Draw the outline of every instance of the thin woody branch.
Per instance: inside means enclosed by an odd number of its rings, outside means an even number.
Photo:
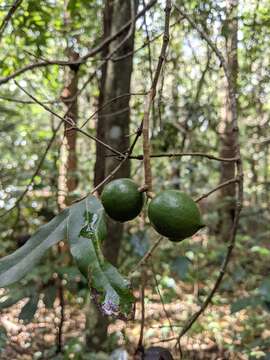
[[[142,131],[140,127],[137,131],[137,132],[136,136],[127,153],[125,154],[124,155],[120,162],[99,184],[93,189],[92,188],[91,194],[93,194],[106,183],[114,177],[114,176],[123,165],[129,158],[130,154],[132,154],[134,148],[136,144],[142,133]],[[75,201],[76,202],[78,202],[84,199],[89,195],[87,193],[87,195],[80,199]]]
[[[195,202],[199,202],[203,199],[207,197],[213,193],[221,189],[222,188],[227,186],[231,184],[238,183],[239,183],[240,180],[239,177],[235,177],[237,178],[230,179],[218,185],[218,186],[206,193],[201,195],[201,196],[196,199],[195,198]]]
[[[122,94],[112,99],[111,99],[104,104],[91,114],[89,118],[87,118],[83,124],[82,124],[80,128],[82,129],[93,117],[105,108],[116,101],[122,98],[127,97],[139,95],[145,95],[147,94],[143,92],[140,92],[136,93],[128,93]]]
[[[152,262],[151,265],[152,272],[154,276],[154,280],[156,289],[158,293],[162,306],[164,312],[169,324],[170,329],[172,333],[173,334],[174,334],[174,330],[172,324],[169,314],[166,308],[164,300],[160,290],[158,281],[156,273],[154,268],[154,264]]]
[[[39,174],[39,170],[40,171],[46,157],[56,137],[58,131],[63,123],[61,120],[55,129],[50,139],[47,144],[46,148],[42,156],[39,161],[37,166],[25,189],[17,199],[12,207],[0,215],[0,218],[5,216],[17,207],[28,192],[31,186],[33,185],[35,177]]]
[[[23,192],[16,201],[14,205],[8,210],[1,214],[0,217],[3,217],[19,206],[20,203],[26,195],[34,181],[35,176],[39,174],[40,171],[51,146],[55,140],[56,134],[53,133],[52,137],[49,141],[44,153],[38,164],[38,165],[31,178],[28,184]],[[93,78],[95,74],[96,73],[92,73],[88,78],[83,85],[78,91],[73,98],[69,100],[69,106],[65,113],[64,117],[65,118],[72,106],[77,97],[81,94],[87,85]],[[56,131],[58,131],[58,127],[59,125],[59,130],[63,122],[63,118],[60,122],[55,130]],[[33,101],[34,104],[37,101]]]
[[[113,178],[113,177],[123,165],[126,161],[128,158],[127,154],[116,167],[111,171],[109,175],[104,178],[103,181],[102,181],[95,187],[94,188],[91,192],[91,194],[93,194],[100,188],[110,180]],[[80,200],[82,200],[81,198]]]
[[[160,236],[154,243],[150,249],[148,251],[138,263],[136,266],[136,267],[129,275],[129,277],[133,277],[132,276],[137,270],[142,268],[147,262],[150,259],[154,252],[161,242],[163,238],[163,236]]]
[[[7,26],[12,17],[18,8],[21,4],[23,0],[15,0],[9,10],[7,14],[4,18],[0,26],[0,41]]]
[[[18,99],[6,96],[4,96],[0,95],[0,100],[11,102],[17,103],[25,105],[30,105],[35,104],[35,102],[30,100]],[[55,99],[57,100],[46,100],[42,101],[42,103],[47,104],[53,104],[60,103],[63,101]],[[67,102],[69,102],[68,100]]]
[[[214,295],[218,289],[222,281],[224,275],[232,253],[234,246],[234,241],[237,229],[237,225],[239,221],[240,213],[238,212],[234,219],[234,223],[229,236],[230,240],[227,247],[227,252],[223,262],[220,269],[218,277],[211,291],[198,311],[192,315],[192,316],[185,325],[178,336],[165,339],[157,342],[167,342],[176,340],[178,345],[180,339],[184,336],[194,323],[205,310],[211,302]]]
[[[195,157],[203,157],[213,160],[225,162],[234,162],[238,160],[238,157],[228,158],[219,157],[209,154],[197,152],[182,152],[178,153],[171,153],[151,154],[150,157],[153,158],[160,158],[165,157],[169,158],[178,157],[184,157],[188,156]],[[136,156],[131,156],[129,157],[130,159],[143,160],[144,156],[142,155],[138,155]]]
[[[93,48],[85,55],[78,60],[74,61],[56,60],[45,60],[30,64],[16,71],[10,75],[6,77],[0,79],[0,85],[4,84],[22,74],[28,71],[36,68],[40,68],[55,65],[61,66],[80,65],[85,63],[88,59],[93,57],[102,51],[104,47],[108,46],[108,45],[127,30],[132,24],[133,20],[131,19],[124,25],[114,34],[110,36],[103,40],[100,44]],[[144,15],[144,13],[150,9],[150,8],[156,4],[157,0],[151,0],[135,17],[135,22],[139,18]]]
[[[166,51],[168,46],[169,40],[170,19],[171,7],[171,1],[167,0],[165,10],[165,24],[164,29],[163,40],[160,54],[156,70],[154,74],[153,81],[149,92],[145,102],[144,114],[143,123],[143,143],[144,163],[145,183],[143,188],[146,189],[148,196],[152,198],[152,175],[150,159],[151,152],[150,148],[149,135],[149,123],[151,108],[156,95],[156,89],[162,66],[166,56]]]
[[[129,52],[129,53],[116,57],[114,57],[110,60],[114,62],[120,61],[135,54],[146,47],[149,47],[151,43],[155,41],[161,37],[162,35],[163,37],[164,32],[162,32],[152,38],[148,37],[147,39],[141,46],[134,50]],[[176,26],[183,18],[182,16],[181,18],[180,18],[172,24],[171,23],[170,28],[172,28]]]
[[[144,336],[145,316],[145,297],[146,277],[146,273],[143,273],[141,277],[141,297],[140,295],[141,301],[141,314],[140,329],[140,333],[138,343],[135,352],[135,356],[141,354],[143,354],[144,350],[143,343]]]
[[[42,107],[47,111],[61,120],[59,128],[63,121],[70,125],[70,129],[73,129],[81,133],[102,145],[107,148],[122,159],[120,164],[104,179],[102,183],[95,188],[98,188],[111,179],[114,175],[121,167],[127,159],[129,155],[131,155],[136,143],[141,135],[141,131],[138,131],[136,137],[131,146],[129,151],[125,155],[119,152],[103,142],[99,139],[87,133],[78,127],[74,127],[74,125],[66,116],[62,117],[53,111],[42,102],[29,93],[15,81],[15,84],[25,93],[32,99],[31,103],[36,103]],[[34,178],[39,172],[45,159],[48,152],[54,140],[54,135],[48,145],[50,146],[46,150],[38,166],[25,190],[15,203],[14,206],[0,216],[4,216],[18,206],[24,197],[28,192],[33,182]],[[73,98],[69,99],[70,105],[65,114],[67,114],[73,103],[76,99],[82,92],[88,84],[94,77],[96,74],[97,68],[95,72],[88,77],[81,89],[80,88]],[[130,23],[134,28],[134,23],[137,18],[142,15],[156,3],[156,0],[154,0],[149,2],[145,8],[139,13],[138,13],[136,17],[131,19]],[[107,59],[100,64],[99,68],[101,68],[105,61],[109,60],[119,48],[123,45],[127,38],[126,38],[120,43],[118,47],[111,52],[107,57]],[[123,28],[126,26],[124,24]],[[103,40],[106,41],[107,39]],[[1,79],[0,82],[1,85]]]
[[[124,156],[122,153],[115,149],[110,146],[94,136],[75,126],[74,125],[68,118],[64,117],[61,116],[52,110],[47,106],[41,102],[35,97],[22,87],[19,83],[15,81],[15,84],[26,94],[34,101],[44,109],[56,117],[70,125],[70,129],[68,130],[75,130],[83,134],[93,140],[99,143],[115,154],[123,158]]]
[[[237,108],[236,87],[230,71],[229,62],[226,61],[223,55],[209,37],[193,20],[187,13],[177,6],[174,7],[180,12],[180,14],[186,18],[193,28],[197,30],[200,35],[207,43],[210,46],[217,56],[224,70],[224,72],[228,86],[229,96],[229,104],[232,115],[232,122],[235,139],[235,156],[238,158],[235,163],[237,172],[236,175],[235,182],[237,186],[237,192],[235,202],[233,225],[229,234],[228,235],[228,246],[226,255],[220,270],[219,274],[211,291],[204,302],[199,311],[194,314],[183,328],[176,339],[176,345],[178,344],[181,338],[192,326],[198,318],[205,310],[210,303],[212,299],[223,279],[226,269],[231,257],[232,252],[234,248],[236,235],[241,211],[243,204],[243,172],[239,140],[238,131],[238,119]],[[237,1],[234,6],[238,6]],[[233,55],[237,57],[237,52]],[[237,49],[237,43],[236,46],[234,50]],[[237,25],[235,30],[237,32]],[[226,182],[233,181],[233,179]]]

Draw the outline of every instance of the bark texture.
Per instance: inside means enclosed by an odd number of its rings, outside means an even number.
[[[60,152],[59,188],[58,203],[61,209],[70,204],[70,195],[76,188],[78,184],[77,169],[77,161],[76,148],[77,132],[74,130],[69,130],[70,126],[69,124],[65,123],[64,136]],[[66,70],[65,79],[65,84],[61,96],[61,98],[68,111],[66,115],[67,119],[76,125],[78,117],[78,105],[76,96],[78,89],[78,67],[71,67]],[[78,54],[70,49],[69,52],[69,58],[72,60],[78,60]]]
[[[226,2],[227,18],[225,23],[226,43],[226,50],[227,62],[230,73],[231,81],[232,85],[234,88],[235,93],[237,93],[237,79],[238,69],[237,42],[238,25],[237,14],[238,0],[227,0]],[[229,102],[229,90],[226,84],[225,91],[225,97],[224,112],[220,131],[221,135],[220,140],[221,140],[220,155],[222,157],[234,157],[236,153],[236,135],[232,124],[233,115],[230,109]],[[233,223],[234,213],[235,186],[233,184],[222,188],[221,193],[221,198],[224,205],[222,206],[220,220],[220,236],[223,241],[227,241],[227,237],[230,229]],[[221,183],[235,177],[235,163],[223,162],[221,165]]]
[[[130,85],[132,70],[132,55],[116,61],[109,60],[103,67],[100,87],[99,108],[103,107],[98,116],[97,135],[99,138],[119,151],[124,152],[128,150],[129,146],[129,133],[130,119],[129,96],[121,96],[130,92]],[[105,2],[104,15],[104,37],[116,33],[132,16],[132,12],[137,10],[138,2],[135,0],[132,7],[131,1],[122,0],[108,1]],[[88,316],[88,334],[86,339],[87,347],[92,350],[97,350],[102,349],[107,336],[108,318],[102,316],[98,311],[93,318],[93,313]],[[123,233],[123,224],[108,220],[108,236],[104,243],[103,248],[104,255],[112,264],[116,265],[121,244],[121,240]],[[100,183],[117,165],[120,161],[112,157],[107,157],[112,154],[106,149],[97,144],[94,185]],[[127,31],[110,44],[108,48],[104,49],[103,57],[110,56],[113,52],[113,57],[121,57],[133,50],[134,42],[134,30],[128,29]],[[127,160],[116,175],[115,178],[130,177],[130,164]],[[95,322],[95,327],[91,326],[91,322]]]
[[[97,142],[96,144],[96,160],[94,174],[94,186],[98,185],[105,177],[105,148]],[[111,28],[113,13],[113,4],[111,0],[106,0],[105,3],[103,13],[103,37],[104,39],[110,36],[111,32]],[[99,92],[98,107],[101,108],[104,104],[105,86],[107,71],[107,62],[105,62],[102,68],[102,72],[99,87]],[[102,110],[98,113],[97,130],[97,138],[105,140],[105,125],[105,118],[102,114]],[[102,52],[102,57],[105,58],[108,56],[109,50],[109,46],[105,46]],[[102,192],[100,188],[99,193]]]

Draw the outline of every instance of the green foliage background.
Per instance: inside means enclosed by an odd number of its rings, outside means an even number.
[[[266,358],[270,355],[269,316],[270,303],[269,264],[270,257],[269,238],[269,131],[269,114],[270,0],[239,2],[239,72],[238,91],[240,138],[245,174],[245,198],[234,256],[221,290],[214,298],[213,309],[189,331],[191,337],[207,331],[213,339],[216,332],[220,346],[253,358]],[[202,152],[218,155],[220,125],[224,100],[224,77],[218,60],[194,30],[174,11],[172,17],[171,40],[152,119],[152,146],[155,153],[187,151]],[[68,6],[70,20],[65,25],[63,13],[64,1],[45,0],[41,1],[25,0],[21,5],[1,39],[0,58],[1,77],[5,77],[17,70],[39,59],[66,59],[66,47],[71,46],[83,55],[100,41],[102,29],[102,1],[70,0]],[[10,208],[26,187],[51,136],[58,121],[37,105],[30,102],[11,80],[0,87],[0,213]],[[208,229],[195,241],[189,240],[177,245],[164,242],[154,258],[153,265],[165,303],[179,302],[179,289],[185,289],[192,303],[199,305],[212,286],[227,245],[218,242],[218,214],[223,204],[214,196],[201,207]],[[17,208],[0,221],[0,255],[4,256],[15,250],[18,235],[31,234],[41,225],[49,221],[48,215],[57,215],[57,181],[59,166],[59,145],[64,134],[60,131],[29,191]],[[50,309],[57,294],[52,282],[57,272],[66,280],[69,303],[73,306],[83,306],[88,300],[87,283],[66,254],[59,256],[53,248],[37,267],[18,284],[12,286],[0,301],[0,309],[6,308],[31,293],[40,294],[46,306]],[[218,184],[220,177],[220,163],[206,159],[188,157],[176,158],[159,158],[152,161],[155,193],[161,189],[178,186],[195,198]],[[64,67],[53,65],[25,72],[16,79],[20,84],[40,100],[51,102],[50,107],[61,114],[65,111],[60,96],[64,81]],[[223,52],[226,33],[225,1],[182,1],[196,21]],[[157,235],[147,226],[143,232],[138,221],[127,224],[120,261],[122,272],[129,273]],[[75,196],[83,196],[92,189],[96,145],[80,135],[77,148],[79,156],[78,170],[79,184]],[[151,81],[148,58],[148,46],[134,53],[134,67],[131,92],[145,92]],[[99,90],[100,72],[79,97],[79,123],[83,123],[96,109]],[[229,343],[222,336],[221,319],[225,306],[230,307],[232,317],[244,314],[240,331],[234,332]],[[163,31],[163,10],[157,6],[146,15],[150,40]],[[131,98],[132,133],[136,130],[143,116],[143,97],[136,95]],[[79,79],[80,88],[101,62],[99,56],[80,66]],[[32,321],[39,297],[33,295],[23,308],[20,317],[25,321]],[[146,42],[146,30],[141,18],[137,23],[135,50]],[[150,44],[152,70],[157,62],[161,42],[160,36]],[[142,183],[142,164],[135,159],[132,163],[133,179]],[[95,135],[96,117],[87,124],[87,131]],[[3,1],[0,7],[0,23],[6,13],[6,6],[11,2]],[[180,168],[180,177],[173,176],[175,168]],[[141,154],[141,143],[135,148],[135,154]],[[148,286],[155,292],[155,283],[150,281]],[[6,335],[0,332],[0,342],[5,341]],[[196,296],[191,296],[196,285],[199,289]],[[183,133],[187,139],[183,148]]]

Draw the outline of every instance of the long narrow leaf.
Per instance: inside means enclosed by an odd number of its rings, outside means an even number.
[[[24,323],[28,323],[31,322],[37,310],[39,298],[38,294],[35,294],[30,297],[28,301],[23,307],[19,315],[19,319],[24,321]]]
[[[126,319],[133,316],[133,310],[134,298],[130,290],[130,285],[127,279],[122,276],[115,267],[105,260],[101,250],[101,242],[104,238],[106,233],[105,229],[104,214],[104,210],[100,202],[94,196],[90,196],[77,204],[71,207],[69,215],[67,228],[70,247],[71,252],[82,274],[87,278],[93,299],[100,308],[103,313],[107,315],[113,315],[123,319]]]
[[[70,210],[66,209],[48,223],[44,225],[20,248],[10,255],[0,259],[0,287],[5,287],[19,280],[25,276],[41,258],[45,252],[45,251],[66,237],[66,231],[67,217]]]

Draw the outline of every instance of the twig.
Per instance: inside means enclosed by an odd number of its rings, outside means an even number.
[[[80,126],[80,129],[82,129],[94,116],[108,106],[112,103],[116,101],[121,98],[136,95],[146,95],[146,93],[144,92],[140,92],[136,93],[128,93],[122,94],[112,99],[111,99],[104,104],[90,115],[90,117],[86,119],[84,123]]]
[[[151,41],[150,38],[148,28],[146,17],[145,13],[143,17],[144,24],[146,35],[146,45],[148,49],[148,54],[149,68],[151,83],[153,80],[152,61],[151,49],[150,42]],[[143,5],[145,8],[145,0],[143,0]],[[162,33],[161,34],[162,36]]]
[[[155,250],[159,245],[161,242],[163,238],[162,236],[156,240],[152,246],[139,262],[137,264],[135,268],[136,269],[133,269],[128,276],[128,277],[132,277],[132,276],[138,269],[142,268],[153,254]]]
[[[168,342],[172,341],[177,340],[177,337],[171,337],[169,338],[162,339],[155,341],[151,342],[151,345],[155,345],[155,344]]]
[[[27,105],[35,104],[35,101],[21,99],[11,98],[13,97],[4,96],[0,95],[0,100],[4,100],[10,102],[18,103],[22,104]],[[59,100],[45,100],[41,102],[44,104],[51,104],[60,103],[63,101]],[[68,100],[67,101],[68,103]]]
[[[164,301],[162,295],[160,291],[159,286],[156,275],[154,270],[154,266],[152,262],[152,272],[153,272],[156,285],[156,288],[160,298],[160,300],[162,304],[163,310],[168,320],[170,329],[172,333],[173,334],[174,334],[174,330],[171,322],[170,317],[166,309]],[[180,358],[182,358],[182,350],[180,342],[181,341],[177,339],[178,351],[179,349]]]
[[[145,102],[144,114],[143,123],[143,145],[144,163],[145,183],[144,188],[146,189],[148,197],[152,197],[152,175],[150,157],[149,127],[149,122],[151,107],[156,95],[156,89],[161,70],[166,54],[167,47],[169,42],[170,16],[171,10],[171,0],[166,0],[165,15],[165,24],[164,29],[163,40],[160,54],[157,66],[151,87]]]
[[[18,8],[22,2],[24,0],[15,0],[11,6],[7,14],[3,20],[0,26],[0,41],[7,26],[9,21],[10,21],[15,12]]]
[[[174,330],[171,321],[170,317],[166,309],[162,294],[161,293],[160,291],[158,282],[154,267],[153,263],[151,263],[151,266],[154,277],[156,289],[160,298],[160,299],[162,306],[164,312],[167,319],[168,320],[170,329],[173,335],[174,335]]]
[[[24,197],[28,192],[30,188],[34,181],[34,177],[38,174],[41,168],[49,150],[56,136],[56,134],[60,128],[64,120],[61,117],[61,121],[53,131],[53,133],[52,137],[49,142],[42,157],[39,162],[37,167],[29,182],[24,191],[19,198],[18,198],[13,206],[2,214],[1,213],[0,218],[3,217],[13,210],[13,209],[17,207],[19,203],[23,200]],[[78,90],[77,94],[71,99],[70,100],[71,102],[64,116],[64,118],[65,118],[77,97],[83,91],[86,86],[92,79],[95,74],[95,73],[89,76],[87,80],[84,84],[81,89]],[[33,102],[36,103],[36,101]]]
[[[125,54],[117,57],[114,57],[110,60],[114,62],[120,61],[124,59],[133,55],[138,52],[144,48],[149,46],[150,44],[158,39],[162,36],[163,36],[164,32],[162,32],[150,39],[145,41],[144,42],[141,46],[136,49]],[[172,24],[170,25],[170,29],[171,28],[177,25],[183,18],[182,16],[181,18],[180,18]]]
[[[12,79],[13,79],[27,71],[34,69],[54,65],[65,66],[76,65],[80,65],[86,62],[89,58],[93,57],[102,51],[104,47],[108,46],[108,45],[118,37],[127,29],[132,25],[132,18],[124,25],[114,34],[110,36],[103,40],[100,44],[93,48],[89,50],[89,52],[78,60],[76,61],[54,60],[50,60],[42,61],[30,64],[16,71],[10,75],[4,78],[0,78],[0,85],[6,83]],[[136,15],[135,20],[143,16],[145,12],[149,10],[150,8],[156,4],[157,0],[151,0],[145,8],[144,8]]]
[[[67,123],[71,126],[68,130],[75,130],[83,134],[93,140],[99,143],[106,148],[122,158],[123,158],[123,154],[109,145],[103,142],[103,141],[88,133],[74,125],[74,123],[70,121],[70,120],[66,118],[61,116],[52,110],[47,106],[41,102],[35,97],[32,95],[26,90],[16,81],[14,81],[16,85],[34,101],[44,109],[48,112]]]
[[[237,173],[236,175],[235,182],[238,186],[237,189],[234,214],[233,225],[229,234],[229,238],[227,252],[216,281],[210,293],[202,305],[199,311],[196,312],[189,320],[176,339],[178,343],[183,335],[189,330],[198,318],[205,310],[211,301],[219,286],[223,278],[232,253],[234,246],[241,211],[243,204],[243,172],[239,140],[238,131],[239,133],[238,124],[236,90],[234,84],[229,65],[222,54],[217,47],[202,29],[198,27],[198,26],[188,14],[177,6],[175,4],[175,7],[189,22],[193,28],[197,30],[201,37],[205,40],[215,53],[220,61],[221,65],[223,68],[228,86],[229,96],[229,103],[232,116],[232,122],[235,139],[236,148],[235,149],[235,154],[238,159],[235,161]],[[235,40],[237,43],[237,39],[235,36]],[[196,201],[199,201],[201,197]],[[224,184],[229,182],[225,182]]]
[[[204,157],[213,160],[225,162],[234,162],[238,160],[238,157],[228,158],[219,157],[209,154],[202,153],[198,152],[181,152],[179,153],[167,153],[155,154],[151,154],[150,157],[153,158],[170,157],[168,158],[175,157],[183,157],[187,156],[198,157]],[[131,156],[128,158],[132,159],[143,160],[143,155],[139,155],[135,156]]]
[[[57,133],[61,126],[63,122],[64,121],[60,121],[53,133],[52,137],[51,137],[43,154],[28,184],[23,192],[16,201],[14,205],[2,214],[1,213],[0,218],[5,216],[9,213],[15,208],[17,207],[24,197],[28,192],[34,181],[34,179],[38,174],[49,151],[56,137]]]
[[[141,276],[142,277],[141,288],[141,316],[140,329],[140,333],[138,343],[136,348],[135,355],[143,355],[144,353],[143,339],[144,335],[145,317],[145,292],[146,278],[146,274],[144,271]]]
[[[225,59],[222,53],[221,52],[209,37],[197,24],[191,17],[191,16],[187,14],[186,10],[184,10],[175,4],[174,5],[174,6],[179,13],[186,19],[187,19],[190,24],[200,35],[207,43],[210,47],[215,53],[220,61],[221,64],[224,69],[224,72],[226,72],[226,76],[229,75],[229,70]]]
[[[175,4],[174,5],[177,10],[183,17],[187,19],[190,24],[200,35],[207,43],[217,56],[224,71],[228,85],[230,102],[233,117],[232,121],[234,125],[234,131],[238,131],[237,122],[238,124],[237,115],[237,103],[236,96],[230,73],[230,70],[226,61],[222,53],[213,42],[209,37],[185,11]],[[236,150],[236,153],[240,152],[239,143]],[[238,163],[241,165],[241,160],[239,155]]]
[[[112,179],[114,175],[115,175],[125,162],[128,158],[128,156],[124,156],[124,157],[118,165],[113,169],[109,175],[105,177],[103,181],[98,184],[91,192],[91,194],[93,194],[101,187],[111,179]]]
[[[147,191],[147,195],[149,195],[152,191],[152,174],[150,158],[150,151],[149,130],[149,120],[151,108],[154,97],[154,92],[150,91],[147,97],[144,110],[143,127],[143,151],[144,155],[143,158],[144,162],[144,166],[145,182],[144,187]]]
[[[178,324],[173,324],[171,325],[152,325],[151,328],[161,328],[159,329],[164,328],[170,328],[172,326],[174,328],[178,328],[182,326]]]
[[[213,193],[224,187],[234,183],[239,183],[239,177],[234,177],[236,178],[230,179],[228,180],[218,185],[218,186],[206,193],[201,195],[201,196],[196,199],[195,198],[195,202],[199,202],[203,199],[207,197]]]
[[[25,190],[17,200],[12,208],[9,209],[2,214],[1,213],[0,218],[3,217],[13,210],[22,201],[24,197],[28,192],[34,180],[34,178],[39,172],[45,159],[50,148],[56,136],[57,131],[59,130],[63,122],[62,118],[61,121],[53,131],[53,134],[43,155],[32,177],[25,189]],[[95,74],[95,73],[89,76],[87,80],[84,84],[81,89],[80,88],[72,99],[70,99],[71,102],[64,116],[64,119],[73,105],[73,103],[86,86],[92,79]]]
[[[229,238],[229,243],[228,243],[226,256],[221,266],[218,277],[211,291],[204,302],[199,310],[190,318],[177,337],[173,337],[161,340],[163,341],[161,342],[167,342],[175,340],[179,341],[184,334],[191,328],[194,323],[207,307],[211,301],[219,286],[222,280],[233,249],[234,245],[234,241],[237,229],[237,225],[239,220],[239,217],[240,213],[237,213],[237,215],[234,219],[233,227],[232,227]]]
[[[59,279],[59,287],[58,285],[60,308],[60,320],[58,328],[57,339],[57,346],[56,353],[61,353],[63,349],[63,328],[65,317],[65,309],[64,292],[64,288],[62,282],[62,277],[59,273],[58,275]],[[61,253],[61,249],[59,248],[57,249],[60,249],[60,253]]]
[[[148,52],[148,56],[149,70],[151,83],[153,82],[153,78],[154,74],[153,75],[153,70],[152,63],[153,65],[152,57],[150,41],[150,39],[147,22],[146,16],[145,13],[143,18],[146,35],[146,43]],[[152,102],[152,112],[153,122],[153,126],[155,126],[155,109],[154,102]],[[143,6],[145,6],[145,0],[143,0]],[[160,34],[163,35],[163,32]]]
[[[128,151],[124,156],[120,162],[111,172],[107,177],[94,188],[91,192],[91,194],[93,194],[101,187],[111,179],[117,172],[122,166],[125,162],[125,161],[129,159],[130,154],[132,154],[134,148],[138,140],[141,135],[141,128],[138,128],[136,137],[135,138]],[[76,203],[86,198],[89,194],[88,194],[83,197],[79,199],[74,201],[74,203]]]
[[[137,130],[135,139],[132,144],[130,148],[130,149],[129,153],[132,154],[134,148],[139,138],[142,134],[142,123],[141,123]],[[132,155],[129,155],[129,159],[130,157]]]

